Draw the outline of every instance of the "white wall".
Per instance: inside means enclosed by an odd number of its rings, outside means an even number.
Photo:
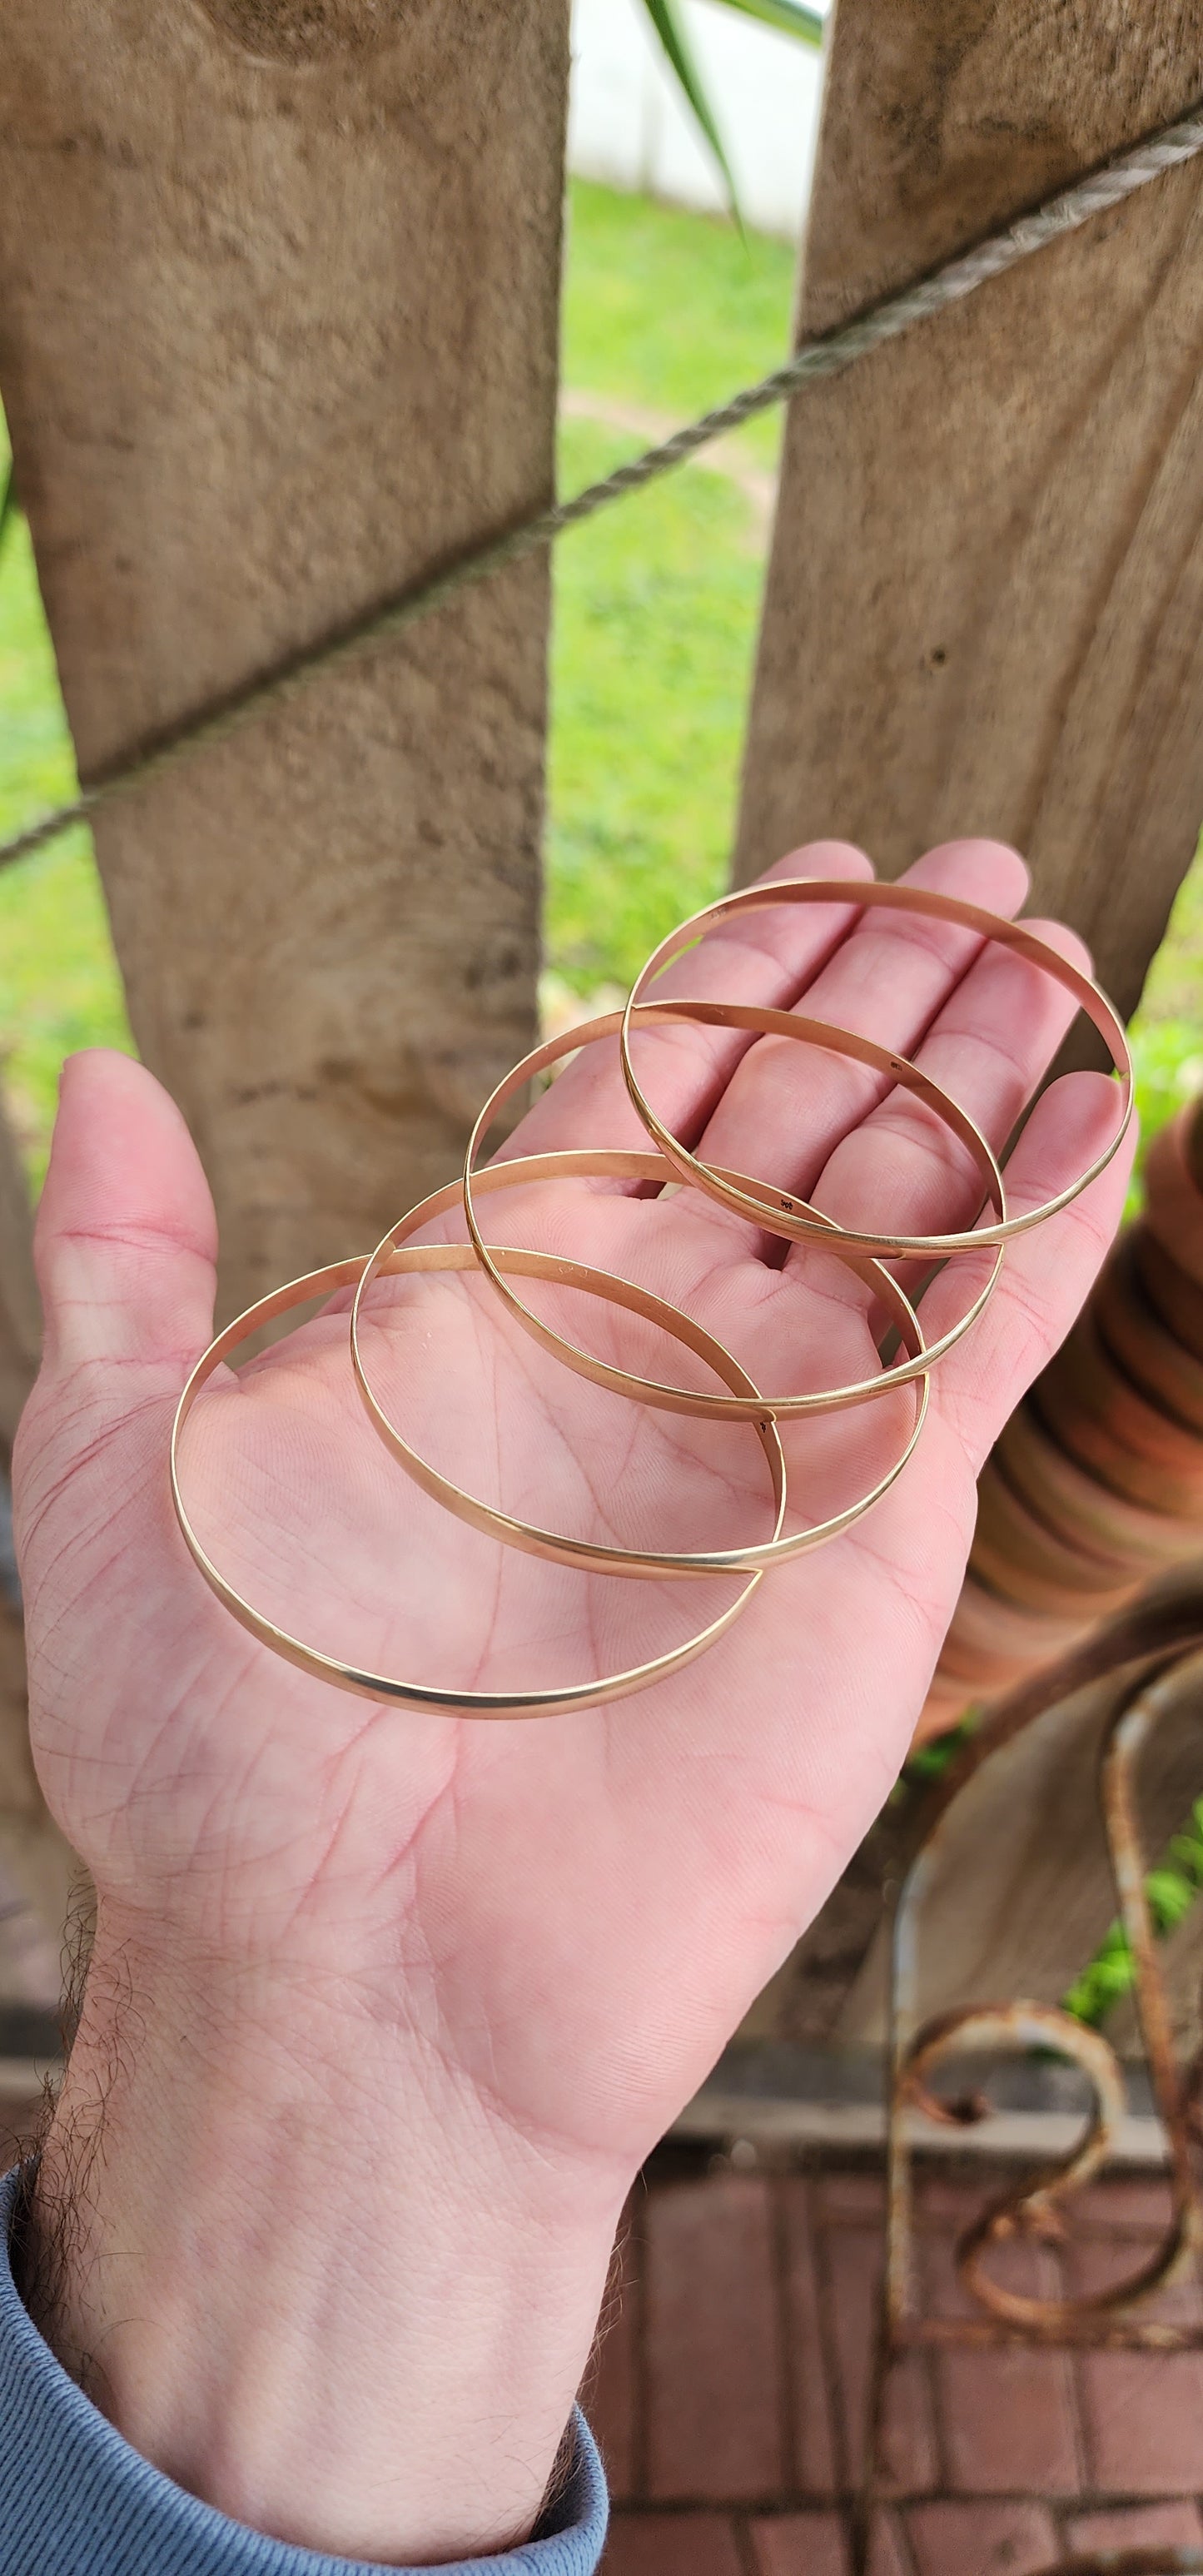
[[[641,0],[573,0],[573,70],[569,124],[569,167],[577,174],[708,210],[722,209],[725,202],[721,180],[663,57]],[[682,13],[735,176],[746,221],[759,230],[792,238],[800,231],[813,162],[821,83],[820,52],[711,0],[681,0]]]

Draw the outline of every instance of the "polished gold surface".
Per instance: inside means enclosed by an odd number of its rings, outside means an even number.
[[[967,1113],[930,1079],[878,1043],[797,1013],[762,1006],[686,1000],[645,1004],[634,1014],[617,1010],[543,1042],[510,1071],[484,1104],[469,1139],[461,1182],[465,1219],[482,1268],[517,1319],[554,1356],[593,1381],[646,1403],[710,1418],[734,1418],[749,1411],[748,1400],[679,1389],[601,1361],[549,1327],[518,1296],[495,1263],[476,1219],[474,1197],[487,1176],[475,1169],[480,1148],[492,1125],[521,1088],[564,1056],[621,1032],[632,1015],[643,1025],[694,1023],[798,1040],[886,1071],[934,1112],[966,1148],[1004,1220],[1006,1203],[1001,1173],[989,1145]],[[910,1356],[869,1378],[831,1389],[760,1397],[780,1419],[841,1409],[870,1400],[927,1373],[971,1329],[993,1293],[1004,1255],[1000,1245],[983,1287],[960,1318],[934,1343],[925,1346],[913,1310],[891,1275],[834,1221],[809,1208],[808,1236],[868,1282],[902,1334]],[[770,1184],[718,1169],[715,1175],[741,1204],[741,1214],[753,1208],[763,1229],[777,1234],[781,1195]],[[648,1160],[633,1154],[605,1157],[616,1175],[672,1181],[678,1175],[667,1152]]]
[[[666,937],[641,970],[621,1018],[619,1035],[625,1085],[642,1122],[681,1178],[728,1208],[765,1226],[764,1204],[692,1155],[659,1119],[636,1078],[631,1059],[631,1028],[650,982],[689,947],[724,922],[753,912],[800,904],[838,904],[847,909],[884,909],[953,924],[1005,947],[1043,971],[1068,991],[1105,1041],[1119,1079],[1120,1113],[1113,1139],[1072,1184],[1039,1207],[966,1229],[923,1235],[841,1227],[845,1243],[878,1256],[942,1258],[961,1251],[1006,1243],[1071,1204],[1109,1165],[1127,1130],[1133,1111],[1133,1065],[1125,1029],[1113,1005],[1093,981],[1022,924],[1008,921],[962,900],[914,885],[838,879],[783,879],[737,891],[701,911]],[[793,1240],[822,1240],[819,1216],[796,1193],[776,1192],[771,1229]],[[904,1057],[887,1053],[887,1068],[904,1085],[915,1070]]]
[[[568,1538],[521,1521],[479,1501],[440,1475],[406,1443],[374,1393],[362,1354],[362,1301],[375,1278],[417,1261],[408,1238],[462,1199],[458,1183],[421,1202],[382,1242],[365,1266],[350,1316],[352,1360],[360,1391],[375,1428],[406,1471],[450,1511],[479,1530],[521,1550],[583,1570],[634,1575],[697,1576],[767,1567],[811,1550],[858,1521],[892,1485],[913,1452],[925,1419],[929,1389],[926,1373],[917,1394],[914,1424],[896,1461],[863,1497],[828,1519],[784,1536],[785,1466],[775,1414],[730,1353],[676,1308],[614,1274],[587,1268],[561,1256],[496,1248],[490,1257],[489,1275],[512,1273],[581,1288],[654,1323],[684,1343],[738,1391],[741,1413],[754,1421],[768,1457],[779,1507],[773,1537],[735,1550],[682,1553],[637,1551]],[[510,1159],[481,1175],[477,1185],[493,1191],[538,1179],[589,1176],[668,1177],[663,1158],[599,1152]],[[922,1362],[923,1342],[917,1316],[898,1285],[882,1270],[882,1293]],[[581,1351],[579,1372],[607,1386],[612,1375],[604,1363]],[[457,1267],[476,1267],[473,1247],[464,1245]],[[671,1390],[680,1410],[684,1391]]]
[[[911,886],[822,879],[782,879],[726,897],[671,934],[648,960],[626,1007],[548,1041],[517,1064],[486,1100],[473,1129],[461,1178],[423,1201],[390,1230],[374,1253],[311,1272],[257,1302],[218,1335],[192,1371],[179,1402],[170,1443],[171,1491],[181,1530],[195,1562],[219,1600],[249,1633],[297,1668],[350,1693],[405,1707],[480,1716],[533,1715],[599,1706],[642,1689],[688,1664],[730,1628],[771,1567],[816,1548],[859,1521],[898,1479],[920,1436],[930,1397],[930,1371],[969,1331],[997,1285],[1007,1242],[1069,1205],[1112,1160],[1132,1116],[1132,1064],[1122,1024],[1100,989],[1033,932],[954,898]],[[580,1572],[658,1579],[745,1578],[728,1608],[682,1644],[627,1670],[573,1684],[522,1690],[468,1691],[375,1673],[312,1647],[257,1610],[225,1577],[198,1537],[184,1499],[180,1473],[185,1427],[197,1398],[217,1367],[266,1323],[326,1293],[352,1287],[350,1362],[369,1421],[406,1474],[453,1516],[508,1547]],[[604,1544],[522,1520],[453,1483],[412,1447],[380,1402],[364,1352],[365,1298],[377,1279],[422,1272],[482,1276],[528,1334],[580,1377],[652,1409],[748,1424],[764,1449],[775,1508],[771,1536],[720,1549],[655,1551]],[[1011,1215],[996,1157],[972,1118],[925,1073],[893,1049],[799,1012],[718,1000],[645,999],[647,985],[694,942],[725,921],[784,904],[834,904],[861,912],[877,907],[954,924],[1006,947],[1062,984],[1104,1038],[1120,1078],[1117,1132],[1076,1181],[1041,1207]],[[925,1106],[964,1147],[995,1217],[939,1235],[841,1227],[790,1189],[701,1161],[659,1119],[634,1075],[632,1034],[651,1026],[690,1024],[795,1040],[868,1066]],[[802,1393],[763,1393],[732,1353],[683,1310],[619,1275],[559,1254],[486,1243],[476,1200],[503,1190],[579,1180],[633,1181],[664,1188],[680,1180],[772,1235],[810,1244],[834,1256],[868,1286],[905,1352],[865,1379]],[[508,1159],[477,1169],[488,1129],[522,1088],[563,1058],[612,1035],[618,1040],[626,1088],[650,1139],[649,1150],[587,1148]],[[779,1422],[866,1403],[901,1386],[914,1386],[916,1416],[901,1452],[869,1491],[827,1519],[786,1534],[787,1476]],[[659,1328],[700,1358],[721,1382],[720,1391],[679,1386],[603,1360],[547,1325],[513,1284],[529,1278],[581,1291]],[[915,1256],[928,1263],[977,1249],[994,1254],[985,1283],[955,1323],[928,1346],[914,1307],[883,1261]],[[468,1243],[419,1243],[414,1238],[453,1212],[464,1214]]]
[[[325,1293],[359,1282],[367,1265],[367,1256],[308,1273],[249,1307],[216,1338],[192,1371],[177,1408],[170,1446],[171,1489],[179,1525],[193,1559],[216,1597],[245,1630],[291,1665],[348,1693],[417,1709],[485,1717],[512,1717],[584,1709],[632,1694],[688,1664],[731,1627],[763,1579],[763,1570],[753,1570],[729,1607],[685,1643],[635,1667],[580,1684],[512,1691],[471,1691],[415,1682],[372,1672],[320,1651],[276,1624],[234,1588],[205,1549],[188,1513],[181,1482],[181,1449],[185,1425],[198,1395],[219,1365],[263,1325]],[[475,1253],[470,1245],[411,1246],[380,1267],[425,1272],[476,1271]],[[786,1507],[785,1464],[776,1429],[767,1420],[764,1429],[777,1506],[776,1531],[780,1531]],[[742,1389],[751,1389],[745,1371],[706,1335],[698,1336],[712,1364]],[[541,1256],[507,1250],[501,1257],[532,1273]],[[574,1285],[606,1275],[582,1273]],[[446,1205],[455,1197],[447,1192],[436,1194]],[[433,1211],[428,1202],[422,1204],[425,1222]]]

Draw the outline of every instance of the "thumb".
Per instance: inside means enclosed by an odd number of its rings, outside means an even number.
[[[207,1183],[183,1116],[145,1068],[117,1051],[95,1050],[75,1055],[64,1064],[51,1158],[35,1229],[34,1256],[44,1307],[45,1363],[53,1370],[94,1362],[191,1363],[212,1336],[217,1223]]]

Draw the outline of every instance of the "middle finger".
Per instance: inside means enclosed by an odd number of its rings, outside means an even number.
[[[890,1077],[847,1059],[767,1036],[744,1055],[694,1150],[708,1163],[728,1165],[808,1196],[840,1142],[890,1090]],[[868,913],[798,999],[799,1010],[910,1055],[983,948],[979,935],[950,924],[882,910]],[[1015,852],[992,842],[964,842],[930,852],[907,872],[903,882],[951,894],[1011,918],[1026,893],[1027,871]]]

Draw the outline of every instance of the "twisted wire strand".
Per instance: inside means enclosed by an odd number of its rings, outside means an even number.
[[[966,297],[986,283],[1203,152],[1202,100],[1189,113],[958,257],[842,326],[803,344],[787,362],[570,498],[530,516],[240,685],[84,784],[76,797],[0,842],[0,866],[9,865],[45,846],[113,800],[162,774],[189,755],[230,738],[264,711],[289,702],[322,672],[355,660],[477,583],[549,546],[570,528],[678,467],[707,444],[799,393],[806,385],[837,375],[869,353]]]

